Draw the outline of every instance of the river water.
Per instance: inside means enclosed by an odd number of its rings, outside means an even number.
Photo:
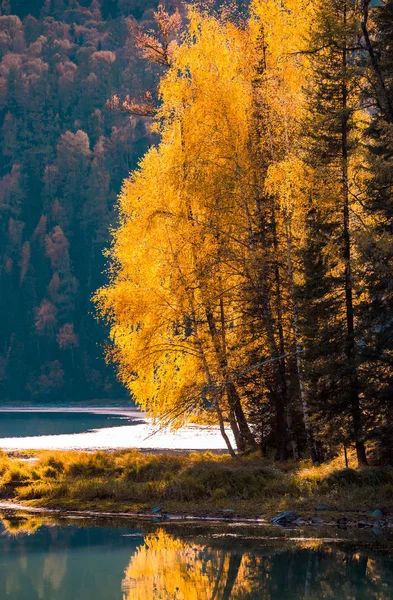
[[[237,525],[233,523],[211,525],[191,523],[187,525],[172,522],[156,523],[152,520],[134,521],[130,520],[59,517],[0,511],[0,600],[318,600],[393,600],[393,540],[378,530],[340,530],[336,528],[286,531],[278,528]],[[167,431],[157,432],[142,413],[132,410],[104,410],[74,411],[54,409],[44,411],[0,412],[0,447],[7,449],[58,448],[70,449],[115,448],[223,449],[224,445],[217,428],[186,427],[175,434]]]
[[[78,449],[82,450],[97,449],[120,449],[127,448],[185,450],[226,450],[225,444],[217,427],[188,426],[177,431],[161,430],[150,422],[144,414],[134,409],[72,409],[48,408],[40,410],[0,410],[0,448],[8,450],[51,449]]]
[[[38,515],[32,516],[2,513],[1,517],[0,556],[0,596],[2,600],[298,600],[391,600],[393,596],[393,561],[391,541],[371,535],[356,541],[351,538],[351,532],[330,531],[327,539],[324,532],[297,532],[268,528],[262,529],[197,525],[159,524],[132,521],[56,520]]]

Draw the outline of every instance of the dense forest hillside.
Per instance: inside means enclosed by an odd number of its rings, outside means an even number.
[[[114,93],[135,95],[154,86],[156,68],[141,63],[131,39],[129,25],[137,17],[144,28],[152,27],[154,2],[131,0],[76,1],[72,0],[5,1],[1,5],[0,32],[0,399],[5,400],[80,398],[118,396],[124,392],[102,359],[102,345],[106,337],[105,330],[91,314],[90,295],[103,281],[104,259],[102,252],[108,241],[108,229],[115,221],[113,207],[124,179],[151,142],[152,137],[143,118],[133,118],[107,107],[106,102]]]

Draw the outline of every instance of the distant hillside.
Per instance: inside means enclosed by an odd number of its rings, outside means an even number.
[[[152,27],[152,2],[137,0],[99,0],[77,2],[73,0],[6,0],[1,4],[0,32],[0,400],[80,399],[126,395],[102,359],[102,349],[107,333],[91,314],[90,298],[93,291],[105,282],[103,250],[108,243],[108,229],[116,220],[114,207],[122,182],[152,141],[147,122],[140,118],[131,118],[106,107],[105,102],[113,93],[137,95],[139,91],[153,88],[156,77],[153,69],[139,60],[130,35],[129,24],[137,16],[144,27]]]

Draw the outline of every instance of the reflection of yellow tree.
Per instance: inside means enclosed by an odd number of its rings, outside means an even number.
[[[37,516],[24,518],[20,517],[14,517],[10,518],[4,517],[0,514],[0,521],[8,535],[15,536],[21,535],[32,534],[40,527],[44,525],[48,525],[48,521],[45,517]]]
[[[246,598],[248,593],[251,589],[251,582],[247,580],[248,562],[246,557],[223,550],[207,548],[192,542],[185,542],[168,534],[162,530],[155,534],[150,534],[145,539],[145,545],[139,548],[131,560],[123,580],[124,600],[145,600],[149,597],[153,600],[221,600]]]

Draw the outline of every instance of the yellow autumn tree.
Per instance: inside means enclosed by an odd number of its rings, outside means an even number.
[[[108,355],[117,363],[121,378],[147,413],[164,424],[179,425],[192,418],[217,420],[228,445],[223,422],[228,419],[239,451],[255,445],[249,399],[263,390],[276,398],[276,439],[284,459],[294,408],[288,403],[286,355],[299,355],[300,344],[296,337],[290,238],[293,218],[300,219],[304,187],[297,181],[305,171],[295,143],[303,107],[304,70],[301,55],[304,31],[309,21],[306,1],[284,7],[276,0],[254,3],[250,21],[243,27],[189,8],[189,26],[181,44],[174,48],[159,90],[161,102],[155,125],[162,142],[149,151],[132,177],[125,183],[120,200],[121,221],[111,249],[111,282],[95,296],[99,310],[111,323],[112,347]],[[243,377],[267,362],[274,367],[253,384]],[[274,233],[263,234],[263,230],[273,219]],[[249,303],[258,306],[254,315]],[[290,435],[296,455],[294,435]],[[304,417],[308,420],[303,397]]]
[[[244,212],[239,201],[242,185],[239,174],[247,171],[249,123],[252,69],[245,32],[232,25],[190,10],[188,34],[173,55],[170,67],[159,86],[162,105],[157,118],[157,127],[161,136],[160,146],[151,149],[141,162],[140,168],[125,185],[120,199],[121,225],[114,235],[114,243],[110,253],[112,261],[111,284],[98,292],[96,299],[100,310],[112,323],[111,335],[113,342],[111,357],[118,363],[120,376],[140,404],[154,418],[176,425],[191,417],[211,415],[213,408],[223,430],[223,419],[228,417],[239,449],[254,443],[235,381],[238,358],[234,349],[239,330],[237,326],[237,289],[242,276],[234,266],[242,249],[242,239],[247,229]]]

